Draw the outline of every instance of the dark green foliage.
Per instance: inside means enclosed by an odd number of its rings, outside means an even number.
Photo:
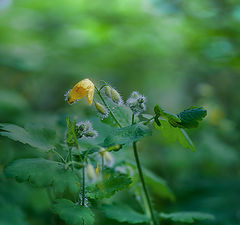
[[[207,220],[213,220],[214,218],[214,216],[210,214],[197,212],[179,212],[175,213],[169,213],[171,214],[161,213],[159,215],[161,219],[164,219],[171,220],[175,222],[190,223],[192,223],[196,221]]]
[[[4,131],[0,131],[0,135],[5,136],[15,141],[18,141],[24,144],[28,144],[32,146],[33,147],[46,151],[48,151],[54,147],[56,132],[52,130],[45,128],[40,127],[42,126],[32,125],[30,126],[25,129],[16,125],[11,124],[7,124],[1,123],[0,125],[0,129]]]
[[[185,110],[177,115],[180,119],[181,121],[181,125],[185,128],[194,128],[198,127],[199,123],[207,114],[207,110],[206,110],[202,107],[190,107],[189,109]]]
[[[69,169],[65,169],[64,164],[40,158],[35,158],[31,159],[20,159],[15,161],[6,168],[5,173],[9,178],[16,178],[20,182],[28,182],[33,185],[37,187],[48,187],[52,186],[56,192],[60,192],[61,193],[65,191],[65,190],[69,190],[70,192],[75,193],[79,191],[80,185],[78,177]]]
[[[106,171],[105,171],[104,175],[103,180],[93,185],[89,185],[89,187],[87,187],[87,197],[91,198],[92,199],[99,199],[108,198],[115,194],[117,192],[126,188],[128,188],[132,181],[127,175],[119,173],[120,172]]]
[[[119,222],[125,222],[133,224],[147,223],[151,220],[144,214],[142,214],[136,211],[127,205],[120,204],[118,203],[119,204],[106,205],[106,204],[101,206],[100,208],[108,218],[115,220]]]
[[[66,222],[66,224],[71,225],[92,225],[94,222],[94,215],[90,208],[74,203],[72,201],[65,199],[60,199],[56,201],[56,202],[53,206],[53,211],[54,213],[59,215],[60,218]]]

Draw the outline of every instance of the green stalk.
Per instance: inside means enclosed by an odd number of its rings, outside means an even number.
[[[105,105],[109,112],[112,117],[120,128],[122,128],[121,124],[119,122],[110,108],[106,102],[101,94],[101,92],[96,88],[98,94],[104,105]]]
[[[82,206],[86,205],[85,204],[85,164],[82,169]]]
[[[137,166],[138,171],[140,179],[146,200],[147,200],[147,204],[149,209],[149,211],[151,215],[152,223],[153,225],[157,225],[154,214],[152,205],[148,191],[146,185],[142,169],[138,154],[137,147],[137,142],[133,142],[133,147],[134,155]],[[132,120],[132,124],[134,124],[134,115],[133,113]]]

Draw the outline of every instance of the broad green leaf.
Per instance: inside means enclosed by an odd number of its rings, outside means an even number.
[[[103,205],[100,208],[108,218],[115,220],[119,222],[125,222],[133,224],[145,223],[149,222],[149,218],[145,215],[138,212],[131,208],[127,205],[120,204],[106,205],[107,204]]]
[[[142,138],[146,136],[151,135],[151,130],[146,126],[141,123],[138,123],[127,127],[121,128],[115,131],[109,136],[104,140],[105,147],[106,146],[110,146],[116,144],[130,144],[136,141],[138,141]]]
[[[99,199],[108,198],[115,194],[115,193],[128,187],[132,182],[132,181],[127,175],[119,173],[120,172],[111,172],[105,171],[105,174],[102,180],[96,184],[88,186],[87,189],[87,197],[91,198],[92,199]]]
[[[27,221],[26,223],[25,217],[22,210],[16,205],[10,204],[10,203],[5,201],[1,199],[0,200],[0,224],[3,225],[28,225]]]
[[[129,107],[128,107],[125,105],[120,105],[120,106],[116,104],[110,100],[106,100],[107,103],[117,119],[122,126],[122,127],[127,126],[129,126],[131,123],[132,116],[132,112]],[[109,114],[107,118],[103,119],[102,122],[106,123],[112,126],[118,127],[118,126],[115,121],[110,114]]]
[[[196,221],[203,220],[213,220],[214,218],[214,216],[210,214],[206,213],[194,212],[178,212],[176,213],[172,213],[168,214],[164,213],[160,213],[159,215],[161,219],[167,219],[171,220],[175,222],[192,223]]]
[[[177,115],[180,119],[181,121],[181,125],[185,128],[195,128],[199,125],[199,121],[201,121],[207,114],[207,110],[206,110],[202,107],[192,107],[186,110],[185,110]]]
[[[78,177],[69,169],[65,169],[65,165],[61,163],[40,158],[34,158],[32,159],[21,159],[17,160],[12,163],[6,168],[5,173],[9,178],[16,178],[20,182],[28,182],[37,187],[45,187],[52,186],[56,192],[63,193],[66,189],[73,193],[79,192],[80,186]]]
[[[161,131],[162,134],[164,138],[167,142],[174,142],[178,141],[184,148],[188,148],[192,150],[193,151],[195,151],[195,147],[193,143],[188,135],[183,128],[174,127],[165,120],[159,120],[161,121],[161,125],[160,127],[156,125],[155,126],[156,129]]]
[[[160,177],[148,170],[144,169],[144,175],[147,185],[154,193],[163,198],[168,198],[173,201],[174,199],[175,201],[175,197],[173,193],[169,187],[166,181]]]
[[[145,168],[143,168],[144,177],[147,184],[147,185],[151,191],[162,198],[166,198],[171,200],[175,200],[175,197],[173,193],[169,187],[166,181],[162,178],[153,173]],[[136,171],[137,169],[135,164],[131,162],[127,162],[127,166],[128,165]]]
[[[18,141],[24,144],[28,144],[34,147],[45,151],[49,151],[50,149],[54,148],[54,144],[55,140],[56,132],[52,130],[40,127],[33,125],[25,129],[16,125],[10,124],[0,123],[0,129],[4,131],[0,131],[0,135],[5,136],[13,140]]]
[[[72,201],[65,199],[60,199],[56,201],[56,202],[53,206],[53,211],[54,213],[59,215],[60,218],[66,222],[66,224],[71,225],[92,225],[94,222],[94,215],[90,208],[74,203]]]

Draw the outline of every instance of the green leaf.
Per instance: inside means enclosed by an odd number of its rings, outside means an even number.
[[[185,110],[177,115],[180,119],[181,121],[181,125],[185,128],[195,128],[199,125],[199,121],[201,121],[207,114],[207,110],[206,110],[202,107],[192,107],[186,110]]]
[[[94,215],[90,208],[76,204],[69,200],[65,199],[59,199],[61,200],[57,200],[55,204],[53,206],[53,211],[54,213],[59,215],[60,218],[66,222],[66,224],[71,225],[92,225],[94,222]]]
[[[141,123],[138,123],[127,127],[121,128],[115,131],[113,131],[113,133],[104,140],[104,145],[107,147],[116,144],[130,144],[136,141],[138,141],[142,138],[146,136],[151,135],[151,130],[146,126]]]
[[[37,125],[32,125],[25,129],[16,125],[10,124],[0,123],[0,129],[4,131],[0,131],[0,135],[5,136],[15,141],[18,141],[24,144],[28,144],[32,146],[33,147],[46,151],[48,151],[54,147],[56,132],[52,130],[36,126]]]
[[[133,224],[145,223],[149,222],[149,218],[145,215],[138,212],[126,205],[121,204],[105,205],[107,204],[103,205],[100,208],[108,218],[115,220],[119,222],[125,222]]]
[[[66,121],[67,123],[67,133],[66,137],[67,145],[73,147],[71,146],[76,146],[74,147],[78,148],[78,144],[76,132],[76,122],[75,120],[71,121],[70,117],[67,117]]]
[[[0,200],[0,224],[3,225],[27,225],[28,223],[26,222],[25,217],[22,210],[16,205],[11,204],[8,202],[1,199]]]
[[[86,196],[92,199],[99,199],[108,198],[115,194],[117,192],[126,188],[128,188],[132,181],[127,175],[119,173],[120,172],[111,172],[105,171],[104,179],[96,184],[88,186],[87,188],[87,192]]]
[[[15,161],[6,168],[5,173],[9,178],[16,178],[20,182],[28,182],[37,187],[44,187],[53,186],[53,187],[57,193],[63,193],[67,188],[70,192],[75,193],[79,191],[80,187],[80,183],[79,183],[77,175],[73,173],[70,169],[66,170],[65,165],[61,163],[40,158],[34,158],[32,159],[20,159]]]
[[[131,124],[132,116],[132,112],[130,108],[125,105],[122,105],[120,106],[110,100],[108,100],[107,98],[105,99],[107,103],[118,120],[119,122],[123,127],[128,126]],[[112,126],[118,127],[118,126],[114,120],[111,115],[101,121]]]
[[[213,220],[214,218],[214,216],[210,214],[197,212],[178,212],[176,213],[172,213],[168,214],[164,213],[160,213],[159,215],[161,219],[167,219],[171,220],[175,222],[192,223],[199,220]]]
[[[169,187],[166,181],[160,177],[148,170],[144,169],[144,175],[147,185],[154,193],[163,198],[167,198],[173,201],[174,199],[175,201],[175,197],[173,193]]]
[[[161,121],[161,125],[160,127],[156,125],[155,126],[156,129],[161,131],[162,134],[164,138],[167,142],[174,142],[178,141],[184,148],[188,148],[192,150],[193,151],[195,151],[195,147],[193,143],[188,135],[183,128],[174,127],[165,120],[159,120]]]

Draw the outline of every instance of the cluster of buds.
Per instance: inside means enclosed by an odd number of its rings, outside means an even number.
[[[140,114],[146,110],[146,104],[145,106],[146,101],[146,98],[142,95],[135,91],[133,91],[129,99],[127,100],[127,104],[135,115],[139,115]]]
[[[94,138],[98,136],[97,131],[96,131],[92,128],[92,124],[88,121],[84,121],[86,122],[80,122],[76,124],[76,130],[77,138],[81,138],[83,137],[90,138]]]
[[[106,86],[105,88],[105,92],[106,96],[110,98],[113,102],[119,105],[123,104],[123,101],[120,94],[119,95],[118,91],[113,88],[109,86]]]

